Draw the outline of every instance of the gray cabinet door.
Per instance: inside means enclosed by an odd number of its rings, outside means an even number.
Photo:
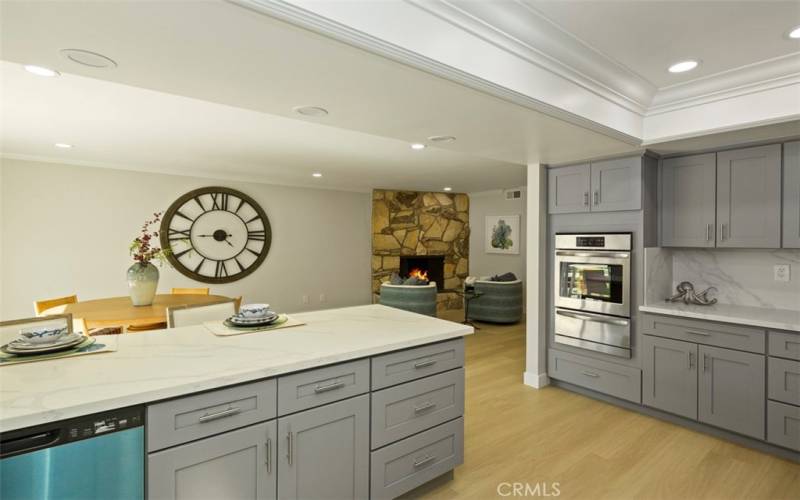
[[[642,159],[640,155],[635,157],[619,158],[591,163],[591,211],[603,212],[610,211],[637,210],[641,209],[642,185]]]
[[[643,373],[643,404],[691,419],[697,419],[697,400],[698,388],[697,365],[697,344],[644,335],[642,345],[644,354]]]
[[[765,439],[765,357],[761,355],[707,346],[699,346],[699,364],[700,368],[699,387],[699,420],[706,423],[759,439]]]
[[[687,247],[715,247],[715,225],[716,155],[712,153],[664,160],[662,166],[662,191],[661,224],[662,246]]]
[[[717,247],[746,248],[780,248],[781,234],[781,146],[777,144],[722,152],[717,154]]]
[[[800,248],[800,142],[784,143],[783,159],[783,248]]]
[[[548,212],[552,214],[565,213],[577,213],[590,211],[590,167],[587,163],[578,165],[554,168],[548,169]]]
[[[148,498],[153,500],[168,499],[179,499],[192,500],[200,498],[249,499],[274,499],[276,495],[276,422],[272,421],[247,427],[148,455]]]
[[[278,469],[278,497],[282,499],[367,499],[369,492],[369,394],[350,399],[305,411],[278,419],[279,454]]]

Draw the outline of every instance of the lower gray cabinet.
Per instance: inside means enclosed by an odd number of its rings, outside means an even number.
[[[708,424],[760,439],[764,440],[766,395],[765,386],[765,356],[709,346],[699,345],[699,420]]]
[[[357,397],[283,417],[278,419],[278,497],[282,499],[363,499],[369,496],[369,453],[370,403],[369,394]]]
[[[644,335],[642,340],[643,358],[643,404],[665,411],[691,419],[697,419],[698,413],[698,407],[697,344]]]
[[[154,453],[148,455],[148,498],[152,500],[169,499],[179,499],[192,500],[200,498],[249,499],[274,499],[276,495],[276,424],[274,420],[222,434]]]
[[[771,443],[800,452],[800,407],[785,404],[773,401],[768,401],[767,406],[768,419],[767,430],[767,440]]]

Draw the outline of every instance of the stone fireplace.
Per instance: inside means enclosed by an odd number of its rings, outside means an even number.
[[[438,293],[437,304],[438,310],[462,309],[462,297],[452,290],[461,290],[469,269],[469,197],[464,193],[452,193],[375,190],[373,194],[372,221],[372,293],[378,293],[381,283],[390,279],[392,273],[396,272],[405,277],[417,264],[432,265],[433,269],[428,269],[430,279],[437,282]],[[441,280],[437,278],[441,265]],[[435,272],[437,276],[433,277],[430,272]]]

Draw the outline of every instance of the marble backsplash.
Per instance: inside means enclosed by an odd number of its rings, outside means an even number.
[[[718,291],[709,295],[717,298],[719,303],[735,305],[782,309],[800,310],[800,250],[793,249],[771,250],[645,248],[645,304],[663,303],[665,298],[671,295],[680,281],[691,281],[699,291],[713,285]],[[775,264],[791,264],[790,282],[778,282],[773,280],[773,268]]]

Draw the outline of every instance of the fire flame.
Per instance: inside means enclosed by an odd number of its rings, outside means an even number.
[[[428,280],[428,275],[427,271],[425,271],[415,268],[410,271],[409,276],[410,277],[415,277],[421,280]]]

